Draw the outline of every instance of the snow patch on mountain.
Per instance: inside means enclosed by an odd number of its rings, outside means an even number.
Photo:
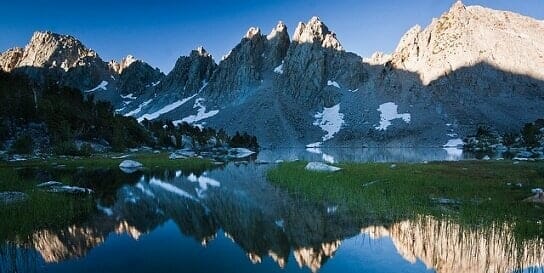
[[[124,116],[132,116],[136,115],[142,111],[143,107],[147,106],[149,104],[153,101],[153,99],[149,99],[138,106],[139,107],[125,114]]]
[[[338,133],[344,124],[344,114],[340,113],[340,104],[338,104],[329,108],[324,108],[323,112],[319,112],[313,116],[317,119],[313,122],[313,125],[318,126],[328,134],[322,137],[322,142],[332,139],[336,133]]]
[[[223,61],[227,59],[232,54],[232,50],[231,49],[228,53],[222,56],[221,61]]]
[[[198,91],[197,93],[200,93],[201,92],[208,86],[209,82],[205,80],[202,81],[202,85],[201,87]]]
[[[380,125],[375,127],[376,131],[377,130],[385,131],[391,125],[392,125],[391,121],[395,119],[403,119],[406,123],[410,123],[411,119],[411,115],[408,113],[399,114],[398,111],[398,107],[395,103],[391,102],[386,102],[388,103],[381,104],[377,110],[380,112]]]
[[[190,124],[193,124],[204,119],[206,119],[214,116],[219,113],[219,110],[214,110],[207,112],[206,113],[206,108],[203,103],[206,100],[203,98],[199,98],[195,100],[195,103],[193,107],[194,109],[198,109],[196,115],[191,115],[179,120],[172,122],[176,125],[177,125],[183,122],[186,122]]]
[[[284,71],[283,70],[284,65],[282,61],[282,64],[278,66],[275,69],[274,67],[274,72],[278,74],[283,74]]]
[[[160,109],[152,113],[143,115],[137,119],[139,123],[145,119],[152,120],[157,118],[161,115],[169,112],[174,110],[184,104],[188,101],[192,99],[196,96],[196,94],[192,96],[191,96],[167,105]]]
[[[86,92],[84,93],[88,93],[93,92],[99,90],[107,90],[107,85],[110,83],[106,81],[102,81],[99,85],[92,89],[84,91]]]
[[[320,142],[314,142],[316,143],[311,143],[307,145],[306,144],[306,148],[318,148],[324,143]]]
[[[333,86],[339,89],[340,89],[340,85],[335,81],[332,81],[330,79],[327,83],[328,86]]]

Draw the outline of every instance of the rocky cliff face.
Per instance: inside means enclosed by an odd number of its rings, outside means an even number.
[[[210,79],[217,65],[215,63],[212,57],[202,46],[191,52],[189,56],[183,56],[178,59],[173,69],[160,83],[157,88],[163,92],[176,92],[185,97],[187,97],[199,91]]]
[[[128,55],[119,62],[112,60],[108,63],[109,68],[115,73],[118,74],[122,74],[123,71],[135,62],[138,61],[135,57],[131,55]]]
[[[249,29],[239,44],[221,61],[211,77],[209,85],[205,93],[211,98],[237,102],[238,103],[251,94],[255,94],[255,90],[262,88],[264,81],[268,82],[271,77],[273,70],[281,66],[287,53],[290,43],[289,36],[287,32],[287,28],[283,22],[279,22],[268,35],[263,35],[260,29],[253,27]]]
[[[418,26],[414,27],[407,32],[401,40],[392,58],[392,64],[396,68],[418,73],[423,84],[427,84],[441,77],[447,76],[453,72],[465,67],[471,67],[480,63],[486,63],[503,71],[516,74],[525,75],[540,80],[544,79],[544,49],[540,46],[544,29],[544,24],[540,21],[514,13],[505,11],[498,11],[478,6],[465,6],[459,0],[451,8],[438,19],[434,19],[430,25],[424,29]]]
[[[290,93],[296,98],[300,98],[302,102],[308,102],[310,106],[320,105],[323,106],[331,106],[338,101],[337,94],[339,88],[335,86],[340,84],[349,89],[356,89],[364,78],[362,59],[358,56],[354,54],[345,52],[336,37],[318,17],[313,17],[307,24],[299,23],[294,35],[293,42],[289,48],[283,70],[284,70],[279,85],[285,92]]]
[[[153,68],[148,64],[139,60],[135,60],[125,67],[121,64],[118,69],[119,73],[117,79],[119,80],[118,87],[121,94],[125,95],[131,93],[136,96],[143,94],[146,90],[159,84],[165,76],[158,68]]]
[[[288,49],[290,45],[290,40],[287,28],[285,24],[280,21],[271,31],[266,37],[267,39],[265,45],[265,65],[264,70],[268,70],[275,69],[283,63],[284,59],[287,54]]]
[[[262,35],[260,29],[252,27],[247,32],[240,42],[218,66],[216,71],[214,72],[210,81],[207,94],[212,97],[228,97],[232,99],[244,92],[257,88],[261,81],[262,77],[263,57],[265,50],[265,45],[266,37]]]
[[[16,68],[23,55],[24,51],[22,48],[15,47],[17,48],[8,49],[5,53],[0,53],[0,69],[4,70],[5,71],[10,71]]]

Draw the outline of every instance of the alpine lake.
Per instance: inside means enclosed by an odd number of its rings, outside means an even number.
[[[20,192],[24,198],[0,203],[0,272],[325,272],[437,272],[444,273],[475,272],[544,272],[544,204],[536,189],[544,187],[544,161],[519,161],[492,155],[475,155],[447,149],[314,149],[263,150],[247,158],[226,160],[190,158],[186,159],[169,159],[169,153],[138,153],[94,156],[90,158],[54,158],[0,163],[0,192]],[[47,190],[42,183],[47,181],[92,190],[88,192],[70,193]],[[336,172],[318,172],[306,170],[307,162],[324,162],[342,169]],[[143,168],[127,172],[120,169],[119,164],[128,158],[143,163]]]

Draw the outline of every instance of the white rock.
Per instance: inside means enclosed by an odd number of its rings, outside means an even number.
[[[184,159],[188,158],[186,156],[175,153],[171,153],[169,156],[169,159],[173,160],[180,159]]]
[[[124,168],[139,168],[144,167],[142,166],[144,165],[139,162],[132,160],[123,160],[119,165],[119,167]]]
[[[125,160],[119,164],[119,166],[120,170],[126,173],[133,173],[139,170],[143,167],[143,166],[144,165],[139,162],[131,160]]]
[[[342,169],[334,166],[328,165],[324,163],[320,162],[310,162],[306,165],[305,169],[310,171],[327,172],[337,172],[341,170]]]

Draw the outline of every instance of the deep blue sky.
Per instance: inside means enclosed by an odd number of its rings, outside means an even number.
[[[376,1],[354,0],[317,1],[303,0],[205,0],[182,1],[134,0],[130,1],[108,0],[79,1],[71,0],[20,0],[2,2],[2,15],[0,19],[0,52],[15,46],[24,46],[35,30],[46,30],[75,36],[90,48],[95,49],[104,60],[118,59],[131,54],[166,72],[170,71],[179,56],[188,54],[192,48],[202,45],[218,60],[237,44],[250,26],[258,26],[266,35],[279,20],[286,22],[291,36],[298,21],[308,21],[311,16],[317,15],[335,32],[346,50],[355,52],[363,56],[369,56],[376,51],[392,52],[403,33],[416,24],[427,26],[433,17],[437,17],[453,4],[454,0],[384,0]],[[477,4],[497,9],[514,11],[540,19],[544,19],[544,0],[464,0],[465,5]]]

